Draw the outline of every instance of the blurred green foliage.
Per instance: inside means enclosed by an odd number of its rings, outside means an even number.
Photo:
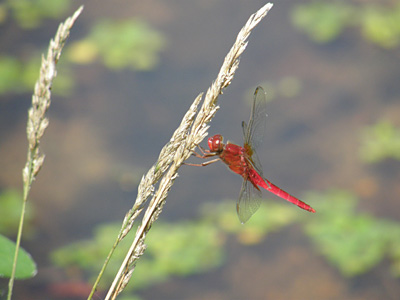
[[[393,7],[384,7],[377,4],[373,4],[366,6],[363,12],[360,16],[361,17],[360,24],[364,37],[368,40],[384,48],[389,48],[398,47],[400,40],[400,4],[399,2]]]
[[[135,295],[123,294],[120,296],[118,296],[118,299],[123,300],[142,300],[142,298],[138,296]]]
[[[400,223],[383,219],[379,219],[367,214],[357,213],[355,208],[358,200],[354,195],[349,192],[337,190],[322,194],[311,193],[305,197],[307,202],[318,202],[316,215],[306,219],[306,231],[316,246],[320,253],[346,276],[356,276],[369,271],[385,258],[390,258],[392,273],[396,276],[400,276]],[[320,43],[329,42],[339,37],[348,28],[358,27],[365,39],[383,48],[389,48],[398,47],[400,42],[400,2],[394,2],[391,6],[367,2],[358,5],[343,1],[312,1],[306,4],[298,4],[291,17],[294,25],[304,32],[314,41]],[[394,127],[390,122],[381,121],[363,130],[360,154],[363,161],[371,163],[376,162],[389,158],[400,159],[400,129]]]
[[[365,39],[383,48],[389,48],[398,47],[400,40],[400,3],[396,3],[391,7],[382,4],[366,3],[362,5],[351,4],[346,1],[312,1],[306,4],[299,4],[293,11],[291,17],[292,23],[298,28],[304,32],[314,41],[320,43],[324,43],[332,41],[342,34],[345,29],[349,27],[359,27]]]
[[[356,213],[357,198],[349,192],[340,190],[333,190],[323,194],[309,193],[306,199],[314,203],[318,201],[318,205],[317,214],[311,218],[307,218],[306,231],[317,247],[318,251],[340,271],[344,276],[354,276],[362,274],[370,270],[387,257],[391,260],[391,265],[393,276],[400,276],[400,224],[396,222],[383,219],[379,219],[365,213]]]
[[[166,41],[163,35],[149,26],[146,22],[134,19],[124,21],[103,19],[94,24],[88,36],[82,40],[68,43],[58,65],[58,74],[52,89],[53,93],[66,96],[75,87],[75,80],[72,75],[71,63],[80,64],[91,64],[98,61],[108,68],[114,70],[128,69],[138,71],[148,71],[153,69],[158,65],[160,52],[165,48]],[[70,11],[70,0],[9,0],[0,5],[0,23],[5,21],[9,17],[22,28],[31,30],[40,26],[49,18],[61,20]],[[36,80],[38,79],[41,54],[47,52],[48,42],[39,49],[34,49],[22,59],[12,55],[7,55],[3,53],[0,57],[0,94],[32,91]],[[22,40],[20,47],[24,47]]]
[[[370,163],[375,163],[388,158],[392,158],[400,160],[400,129],[393,126],[394,125],[387,121],[381,121],[373,125],[364,129],[362,135],[362,142],[360,152],[361,157],[363,161]]]
[[[265,81],[260,84],[267,91],[266,96],[267,101],[272,101],[278,98],[286,98],[293,99],[299,96],[303,89],[303,83],[300,78],[293,76],[284,76],[272,81]],[[245,92],[242,98],[246,100],[250,106],[252,100],[247,96],[254,91],[255,87],[252,87]]]
[[[15,249],[15,243],[10,240],[4,236],[0,235],[0,277],[10,278],[13,264]],[[36,264],[28,253],[24,250],[20,248],[18,254],[18,260],[15,274],[15,278],[19,279],[23,279],[30,278],[36,275],[37,271]]]
[[[44,20],[50,18],[54,19],[58,19],[62,17],[69,8],[71,1],[69,0],[50,0],[52,1],[44,0],[6,0],[2,5],[1,9],[3,17],[0,21],[6,21],[6,16],[11,15],[20,27],[27,29],[33,29],[39,27]]]
[[[121,69],[128,68],[134,70],[138,70],[145,71],[153,69],[157,64],[159,60],[159,52],[165,47],[165,40],[163,36],[152,28],[145,22],[135,19],[123,21],[102,20],[95,24],[88,37],[83,40],[73,43],[67,51],[69,59],[78,63],[91,63],[98,58],[106,66],[111,69]]]
[[[22,201],[22,194],[18,191],[11,189],[1,191],[0,196],[0,232],[4,234],[14,234],[18,231],[19,219],[21,213]],[[28,201],[25,216],[26,227],[24,229],[24,236],[29,237],[32,233],[33,228],[29,224],[32,220],[33,213],[31,206]]]
[[[23,61],[11,56],[0,56],[0,94],[11,93],[21,93],[31,91],[33,91],[34,85],[39,76],[40,64],[40,53],[35,51],[35,55],[32,55],[30,61]],[[67,95],[70,90],[74,87],[74,81],[70,75],[71,71],[70,67],[61,62],[59,65],[59,71],[62,64],[62,72],[58,72],[57,78],[54,83],[52,91],[59,95]]]
[[[196,221],[187,221],[172,223],[157,221],[153,226],[146,240],[147,250],[136,266],[133,283],[128,289],[141,289],[166,280],[172,276],[185,276],[202,272],[206,272],[221,265],[224,261],[225,246],[230,235],[236,236],[237,240],[244,244],[253,244],[260,243],[268,234],[303,218],[292,206],[272,203],[266,207],[262,207],[258,213],[244,226],[239,223],[232,200],[218,204],[208,204],[203,207],[204,218]],[[95,231],[95,237],[91,240],[78,242],[59,249],[52,254],[52,259],[55,264],[67,268],[78,266],[82,268],[92,275],[96,273],[106,257],[119,229],[120,224],[100,225]],[[127,236],[116,250],[113,258],[109,264],[103,282],[111,281],[123,259],[132,237]],[[136,231],[132,230],[130,235]]]
[[[17,58],[9,56],[0,56],[0,93],[3,93],[7,91],[12,91],[16,90],[18,91],[21,84],[20,78],[22,73],[22,65]]]
[[[294,25],[308,34],[311,39],[317,42],[322,43],[330,41],[339,36],[346,27],[352,24],[354,9],[351,5],[346,2],[328,1],[312,1],[311,3],[298,5],[293,11],[291,18]]]
[[[387,220],[375,218],[367,214],[356,213],[357,198],[348,191],[332,190],[322,194],[310,193],[303,198],[318,210],[316,214],[304,212],[289,204],[272,201],[264,204],[254,216],[244,225],[240,224],[232,200],[205,204],[201,211],[204,216],[201,220],[170,223],[159,221],[153,226],[146,240],[147,250],[136,266],[131,289],[141,289],[166,280],[172,276],[184,276],[207,271],[223,264],[229,237],[235,237],[237,241],[245,245],[257,244],[265,240],[269,233],[278,231],[287,226],[297,223],[304,226],[306,234],[316,246],[317,250],[345,276],[354,276],[365,273],[381,262],[384,257],[390,257],[392,271],[395,276],[400,276],[400,224]],[[54,263],[64,267],[79,266],[94,275],[108,253],[120,226],[116,225],[102,225],[96,230],[95,239],[76,243],[57,250],[52,256]],[[110,281],[117,270],[132,237],[127,237],[117,250],[110,264],[104,282]]]
[[[0,192],[0,232],[3,234],[15,235],[18,230],[19,220],[22,207],[22,194],[15,190],[10,189]],[[9,277],[11,274],[12,267],[15,251],[15,243],[9,240],[6,236],[0,235],[0,277]],[[33,277],[36,273],[36,264],[28,253],[24,250],[20,248],[16,273],[16,278],[21,279]],[[31,206],[27,202],[27,208],[25,214],[25,219],[24,238],[29,238],[33,233],[33,228],[30,224],[32,220],[32,215],[33,215]]]
[[[202,208],[202,214],[207,222],[213,223],[211,224],[220,230],[220,236],[230,235],[234,235],[238,241],[243,244],[257,244],[261,242],[267,237],[269,233],[278,231],[284,227],[301,220],[303,216],[290,205],[283,205],[280,203],[270,202],[263,204],[260,208],[244,226],[239,222],[234,205],[235,200],[228,200],[220,203],[205,203]]]
[[[191,222],[183,222],[176,224],[169,224],[160,222],[153,227],[147,239],[148,248],[145,256],[136,267],[139,273],[135,279],[135,286],[145,287],[159,281],[163,281],[167,279],[172,275],[184,276],[201,272],[208,271],[220,265],[223,261],[223,257],[221,249],[221,242],[219,238],[217,229],[208,223],[201,222],[197,223]]]
[[[167,224],[159,221],[153,227],[146,241],[148,248],[135,270],[135,277],[134,284],[130,285],[127,289],[136,289],[143,288],[152,284],[163,281],[173,275],[184,275],[198,273],[215,267],[221,264],[223,260],[217,230],[209,224],[203,223],[198,224],[190,223]],[[73,244],[53,252],[52,258],[55,263],[64,267],[71,267],[78,265],[93,274],[97,272],[104,260],[120,227],[120,224],[102,225],[96,229],[96,233],[94,239]],[[118,247],[108,267],[108,272],[104,277],[104,281],[110,281],[118,269],[120,263],[123,259],[133,235],[129,236]]]

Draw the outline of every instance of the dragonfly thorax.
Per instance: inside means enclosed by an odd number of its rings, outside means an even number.
[[[219,152],[223,151],[224,144],[223,143],[223,139],[222,135],[218,134],[213,136],[208,139],[208,145],[211,152]]]

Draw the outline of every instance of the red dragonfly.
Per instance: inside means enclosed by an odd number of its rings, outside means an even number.
[[[205,166],[220,160],[226,164],[232,171],[242,176],[244,178],[237,204],[237,211],[239,219],[243,225],[260,207],[261,197],[261,187],[309,212],[316,213],[312,207],[281,189],[272,183],[263,176],[262,168],[255,149],[261,144],[266,126],[266,103],[265,92],[261,87],[257,87],[254,94],[254,99],[250,119],[248,123],[242,122],[242,126],[244,138],[244,147],[228,142],[224,145],[222,135],[218,134],[213,136],[208,139],[208,146],[210,150],[205,150],[199,147],[203,155],[194,152],[194,155],[201,158],[208,158],[214,156],[218,156],[218,158],[199,164],[190,164],[188,165]]]

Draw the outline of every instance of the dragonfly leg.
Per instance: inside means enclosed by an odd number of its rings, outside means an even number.
[[[218,158],[208,161],[198,164],[190,163],[184,163],[185,165],[194,166],[206,166],[210,164],[214,163],[220,160],[220,158]]]
[[[200,145],[198,145],[198,149],[199,148],[201,153],[202,153],[203,156],[207,154],[208,153],[210,153],[210,151],[205,149]]]
[[[196,156],[196,157],[204,159],[210,157],[218,155],[218,153],[212,152],[211,152],[208,150],[206,150],[199,145],[198,146],[199,150],[200,148],[201,153],[202,154],[200,154],[195,151],[192,152],[192,155]]]
[[[195,151],[194,152],[193,150],[192,155],[199,158],[205,158],[205,154],[200,154]]]

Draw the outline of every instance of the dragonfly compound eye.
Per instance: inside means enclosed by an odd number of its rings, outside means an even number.
[[[210,149],[210,151],[215,152],[219,152],[223,150],[223,145],[222,140],[223,142],[223,138],[221,135],[218,134],[211,137],[208,139],[208,145]]]

